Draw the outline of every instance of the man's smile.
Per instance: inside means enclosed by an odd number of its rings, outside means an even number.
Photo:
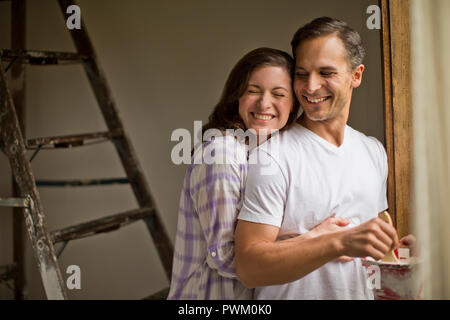
[[[312,104],[319,104],[331,98],[331,96],[327,96],[319,97],[314,98],[303,95],[303,96],[307,101],[308,102]]]

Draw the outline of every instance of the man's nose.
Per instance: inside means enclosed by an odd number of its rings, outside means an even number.
[[[307,82],[306,89],[308,93],[313,93],[321,88],[322,84],[322,80],[321,77],[315,74],[311,73],[308,78]]]

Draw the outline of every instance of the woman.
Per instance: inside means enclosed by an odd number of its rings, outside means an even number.
[[[234,231],[243,195],[247,169],[247,151],[246,140],[224,134],[231,129],[251,130],[264,141],[264,134],[287,128],[295,122],[299,106],[292,89],[294,63],[289,54],[279,50],[268,48],[258,48],[245,55],[233,68],[227,80],[220,100],[202,131],[206,135],[212,129],[220,130],[224,135],[195,147],[194,158],[205,161],[194,161],[187,172],[180,201],[180,206],[175,248],[172,280],[168,299],[252,299],[252,291],[244,287],[236,276],[234,265]],[[206,154],[215,157],[225,155],[226,161],[206,161]]]

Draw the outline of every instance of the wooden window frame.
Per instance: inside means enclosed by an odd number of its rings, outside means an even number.
[[[382,23],[381,35],[384,105],[385,141],[389,167],[388,180],[388,205],[400,238],[410,233],[410,226],[412,182],[412,148],[413,144],[412,135],[412,109],[411,86],[410,23],[410,0],[380,0]]]

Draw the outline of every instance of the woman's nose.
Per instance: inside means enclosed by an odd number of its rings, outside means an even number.
[[[272,103],[270,93],[264,93],[263,95],[262,93],[260,100],[259,99],[259,104],[262,109],[268,109],[270,107]]]

